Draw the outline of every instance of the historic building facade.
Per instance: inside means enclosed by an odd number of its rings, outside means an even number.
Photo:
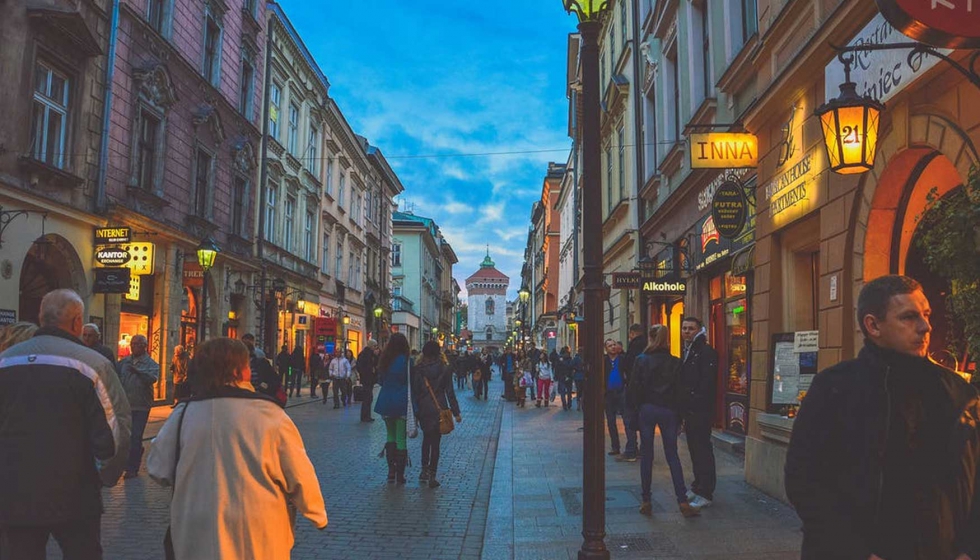
[[[507,326],[507,308],[506,293],[509,283],[509,278],[495,268],[495,264],[488,252],[479,269],[465,280],[468,305],[467,327],[472,333],[471,346],[475,349],[503,350],[510,332]]]
[[[379,148],[367,144],[366,151],[373,166],[378,182],[372,185],[365,195],[365,208],[367,243],[365,291],[365,310],[369,336],[377,339],[381,342],[386,341],[392,324],[391,285],[392,214],[395,208],[393,199],[404,191],[404,187]]]
[[[455,256],[434,220],[407,212],[394,212],[392,220],[393,237],[391,254],[393,305],[392,329],[406,335],[414,348],[420,348],[425,341],[432,339],[439,340],[440,333],[447,337],[452,326],[440,327],[444,313],[443,294],[453,290],[451,283],[443,285],[444,280],[452,278],[451,267],[447,274],[443,267],[452,266],[444,254]]]

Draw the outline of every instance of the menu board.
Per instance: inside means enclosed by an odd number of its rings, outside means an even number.
[[[796,333],[780,333],[774,335],[770,351],[770,409],[778,409],[787,405],[796,405],[800,403],[800,395],[808,391],[814,377],[817,372],[817,352],[810,351],[798,352],[799,346],[796,342]]]

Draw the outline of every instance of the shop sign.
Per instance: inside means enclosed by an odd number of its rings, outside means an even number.
[[[703,212],[710,207],[716,191],[722,184],[731,179],[741,180],[749,171],[742,169],[730,169],[722,172],[713,180],[699,193],[697,201],[698,212]]]
[[[697,169],[753,168],[757,166],[758,160],[758,142],[755,135],[744,133],[695,133],[690,135],[691,168]]]
[[[131,228],[127,226],[110,226],[106,227],[95,228],[94,233],[94,241],[95,245],[102,245],[128,243],[131,241],[132,233]]]
[[[636,289],[640,288],[641,282],[641,275],[637,272],[621,272],[612,274],[612,289]]]
[[[809,213],[819,206],[823,191],[814,179],[821,172],[826,168],[826,153],[822,146],[815,146],[799,159],[792,161],[774,176],[760,191],[769,202],[769,214],[775,226],[779,227]]]
[[[707,215],[695,224],[695,247],[698,253],[695,262],[695,270],[699,270],[729,255],[731,251],[731,243],[729,239],[721,237],[715,225],[713,215]]]
[[[189,260],[185,260],[183,266],[183,286],[193,288],[198,288],[203,286],[204,282],[204,274],[203,270],[198,263]]]
[[[886,20],[908,37],[936,47],[953,48],[980,48],[980,5],[976,5],[975,0],[876,0],[879,10]]]
[[[858,95],[870,97],[884,103],[901,91],[916,79],[938,63],[940,59],[931,55],[917,54],[909,61],[909,50],[903,49],[876,51],[858,51],[853,53],[854,62],[851,67],[851,80],[856,84]],[[847,46],[874,45],[907,42],[905,37],[888,22],[883,15],[878,14],[849,42]],[[825,68],[825,100],[833,99],[840,95],[839,86],[845,81],[844,66],[835,56]],[[940,54],[949,54],[951,50],[939,49]]]
[[[8,325],[16,323],[17,319],[17,314],[16,310],[8,309],[0,309],[0,325]]]
[[[141,295],[141,277],[137,275],[131,275],[129,283],[129,289],[124,295],[124,299],[131,301],[140,301]]]
[[[686,281],[660,281],[652,280],[643,282],[642,291],[647,294],[664,295],[686,295]]]
[[[130,253],[130,259],[126,264],[127,268],[131,268],[133,275],[146,275],[153,274],[154,270],[154,264],[155,248],[153,243],[145,242],[137,242],[122,247]]]
[[[314,319],[314,334],[317,336],[335,336],[337,333],[337,323],[335,318],[329,317],[320,317]]]
[[[721,237],[732,240],[740,235],[746,223],[748,212],[748,205],[742,185],[735,181],[729,180],[722,184],[715,192],[712,202],[712,216],[714,225]]]
[[[131,273],[130,269],[126,268],[94,268],[95,280],[93,284],[93,293],[126,293],[130,292]]]
[[[95,260],[101,265],[114,267],[124,265],[129,262],[131,257],[129,252],[117,247],[98,249],[95,254]]]

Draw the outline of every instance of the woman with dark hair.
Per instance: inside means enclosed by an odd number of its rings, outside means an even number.
[[[626,396],[629,403],[638,411],[641,446],[641,462],[640,467],[642,504],[639,512],[644,515],[652,515],[651,491],[654,436],[656,428],[660,430],[664,452],[669,466],[675,493],[680,510],[684,517],[699,516],[700,510],[689,503],[677,447],[677,439],[679,423],[675,394],[681,367],[680,360],[669,353],[669,329],[663,325],[654,325],[649,332],[649,341],[644,351],[636,358]]]
[[[164,486],[174,486],[170,517],[174,557],[181,560],[224,558],[289,558],[294,541],[291,505],[321,530],[327,526],[327,515],[319,483],[296,426],[275,400],[252,389],[249,351],[242,342],[228,338],[213,338],[197,347],[188,371],[193,396],[179,403],[154,440],[147,459],[147,471],[154,480]],[[255,512],[261,512],[261,522],[256,522]]]
[[[412,396],[417,418],[423,433],[420,483],[427,482],[430,488],[440,487],[436,475],[440,453],[441,434],[440,427],[440,414],[442,410],[450,409],[457,423],[463,422],[453,386],[451,373],[437,341],[431,339],[423,346],[422,355],[412,376]]]
[[[387,431],[387,440],[383,454],[387,457],[388,470],[387,483],[405,484],[404,470],[407,462],[406,421],[408,409],[408,382],[410,363],[410,348],[407,338],[402,333],[394,333],[390,338],[381,355],[378,365],[378,382],[381,386],[374,411],[383,417]]]

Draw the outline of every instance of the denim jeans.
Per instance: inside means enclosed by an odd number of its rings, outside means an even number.
[[[558,383],[558,392],[561,397],[563,408],[570,408],[572,401],[571,395],[572,385],[572,380],[560,380]]]
[[[641,448],[640,472],[641,476],[642,495],[643,501],[650,501],[651,493],[652,466],[654,455],[655,428],[659,427],[666,459],[669,466],[675,493],[678,503],[687,502],[683,471],[677,449],[678,425],[679,419],[675,412],[667,408],[649,404],[642,404],[638,411],[640,428]]]
[[[617,414],[623,418],[624,429],[626,434],[626,446],[624,451],[628,455],[635,455],[637,452],[637,443],[636,430],[633,425],[632,419],[626,414],[626,402],[624,389],[616,389],[612,390],[607,390],[605,396],[605,411],[611,446],[612,451],[620,451],[620,442],[616,420]]]
[[[149,414],[149,410],[133,410],[131,413],[132,417],[131,438],[130,447],[126,471],[134,474],[138,472],[140,466],[143,453],[142,441]]]

